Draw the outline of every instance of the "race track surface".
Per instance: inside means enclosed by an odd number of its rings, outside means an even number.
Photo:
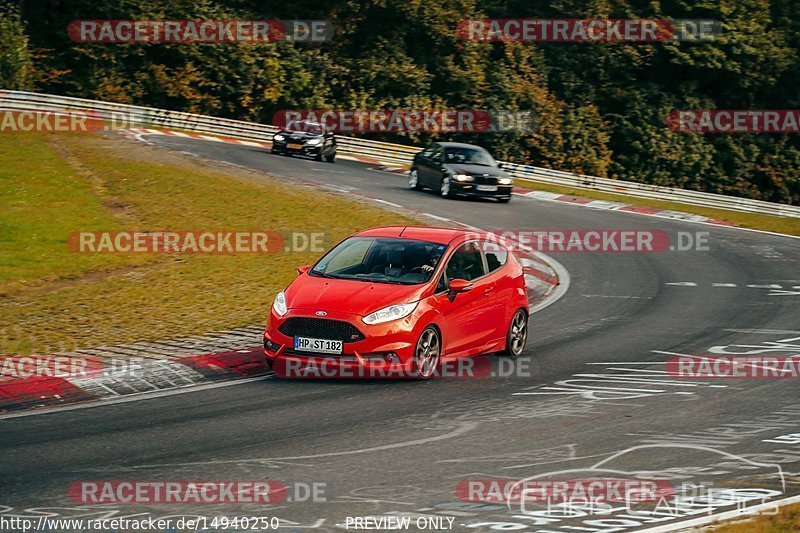
[[[398,515],[451,518],[453,531],[618,531],[670,526],[708,513],[800,494],[800,439],[786,436],[800,433],[800,390],[797,379],[680,379],[666,374],[664,362],[674,354],[706,355],[754,352],[773,355],[800,354],[800,240],[791,238],[519,198],[504,206],[490,201],[446,200],[433,193],[407,191],[405,176],[370,170],[368,165],[340,160],[335,164],[275,156],[262,149],[161,136],[146,137],[158,146],[263,170],[283,177],[327,183],[481,228],[587,230],[664,230],[674,243],[678,232],[708,232],[708,250],[653,253],[551,253],[571,274],[570,288],[557,303],[532,316],[527,351],[511,371],[501,357],[491,357],[498,375],[474,379],[439,379],[423,382],[279,380],[271,377],[230,386],[145,400],[0,421],[2,465],[0,515],[40,515],[42,507],[60,518],[133,515],[278,516],[290,530],[341,531],[348,517]],[[637,515],[620,503],[606,513],[523,504],[463,502],[455,491],[459,481],[482,478],[522,479],[565,470],[582,471],[572,477],[599,478],[597,468],[626,472],[629,478],[666,480],[676,488],[687,482],[722,491],[709,498],[704,494]],[[85,479],[196,480],[277,480],[290,488],[288,500],[275,505],[137,505],[87,506],[67,497],[69,484]],[[324,501],[303,501],[303,486],[324,483]],[[281,199],[265,199],[279,209]]]

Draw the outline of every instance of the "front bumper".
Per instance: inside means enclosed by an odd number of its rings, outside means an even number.
[[[511,196],[513,185],[487,185],[491,187],[497,187],[497,189],[493,191],[484,191],[477,189],[483,184],[471,182],[461,182],[451,181],[451,187],[454,192],[461,195],[483,197],[507,197]]]
[[[286,316],[280,317],[271,309],[270,319],[264,334],[264,353],[273,369],[280,377],[301,378],[383,378],[411,376],[413,371],[413,355],[419,333],[417,329],[415,315],[383,324],[369,325],[363,323],[360,316],[346,313],[330,312],[323,320],[335,320],[347,322],[360,331],[364,339],[351,342],[343,341],[342,355],[334,355],[294,350],[294,338],[281,332],[280,328],[288,319],[293,317],[317,319],[313,310],[290,309]]]
[[[320,155],[323,144],[312,146],[302,144],[298,145],[295,143],[277,142],[273,141],[272,150],[273,152],[293,154],[294,155],[303,155],[311,157]]]

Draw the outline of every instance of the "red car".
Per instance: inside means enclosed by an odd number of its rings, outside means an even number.
[[[375,228],[360,232],[344,240],[328,252],[315,265],[299,267],[299,275],[274,301],[264,335],[264,348],[267,359],[278,375],[300,376],[304,367],[333,361],[339,376],[406,376],[427,379],[445,362],[488,352],[502,351],[515,357],[522,354],[526,341],[529,310],[522,266],[504,245],[483,233],[446,228],[409,226]]]

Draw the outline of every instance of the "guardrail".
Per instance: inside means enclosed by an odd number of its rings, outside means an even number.
[[[127,126],[145,127],[150,126],[171,128],[194,132],[218,135],[244,140],[269,141],[278,128],[274,126],[182,112],[69,97],[18,91],[0,91],[0,109],[54,111],[75,110],[91,113],[110,121],[124,117]],[[655,199],[699,206],[779,216],[800,218],[800,206],[796,206],[710,193],[581,175],[543,168],[506,162],[510,174],[517,179],[578,188],[642,198]],[[411,146],[341,136],[337,139],[340,153],[370,158],[386,163],[409,166],[412,156],[422,148]]]

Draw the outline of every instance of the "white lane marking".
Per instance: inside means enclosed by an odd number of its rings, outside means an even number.
[[[169,135],[186,138],[192,138],[192,136],[183,132],[173,131],[171,131],[171,130],[167,132]]]
[[[750,507],[743,508],[738,508],[733,510],[709,515],[680,522],[672,522],[668,524],[640,530],[637,531],[640,533],[662,533],[693,528],[714,522],[740,518],[760,513],[764,511],[774,511],[778,507],[784,505],[788,505],[800,502],[800,495],[798,495]]]
[[[245,146],[258,147],[265,147],[265,145],[266,144],[257,142],[242,140],[237,140],[237,143]]]
[[[421,213],[424,215],[434,219],[446,222],[451,222],[451,219],[450,219],[443,217],[438,216],[430,213]]]
[[[733,283],[712,283],[712,287],[737,287],[737,284]]]
[[[764,285],[754,284],[750,284],[746,285],[748,288],[769,289],[782,289],[782,286],[777,284],[768,284]]]
[[[183,387],[155,392],[146,392],[138,393],[113,399],[80,403],[58,407],[40,409],[0,415],[0,420],[50,414],[59,412],[102,407],[110,405],[132,402],[182,394],[231,386],[243,384],[273,378],[274,374],[250,378]]]
[[[681,286],[692,287],[697,286],[697,283],[693,282],[670,282],[672,283],[667,283],[664,285],[673,286]]]
[[[559,283],[552,292],[536,305],[531,308],[531,314],[542,310],[555,303],[562,298],[569,288],[571,281],[570,275],[566,268],[553,258],[541,252],[528,252],[537,257],[552,268],[556,273]]]
[[[771,329],[764,329],[732,328],[730,329],[723,329],[723,331],[730,332],[750,334],[782,335],[800,335],[800,331],[789,330]]]
[[[402,208],[404,207],[400,205],[395,203],[380,199],[376,198],[373,200],[376,201],[380,203],[392,206],[398,208]]]
[[[651,299],[654,297],[648,296],[643,296],[621,295],[607,295],[587,294],[583,294],[582,297],[595,298],[601,298],[624,299]]]

